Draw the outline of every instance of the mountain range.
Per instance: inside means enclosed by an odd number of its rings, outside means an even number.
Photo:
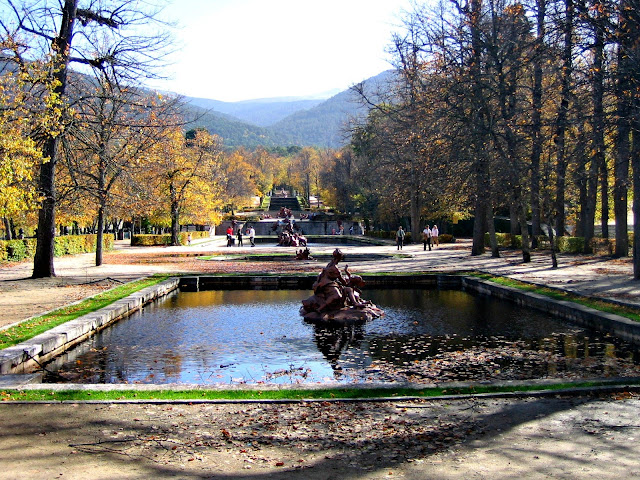
[[[187,124],[187,128],[206,128],[210,133],[219,135],[227,148],[245,147],[250,148],[259,147],[314,146],[324,148],[338,148],[349,143],[349,124],[355,119],[361,118],[367,114],[367,109],[352,89],[348,89],[326,99],[290,97],[252,100],[237,102],[224,102],[206,98],[184,97],[188,113],[196,119]],[[392,81],[393,71],[387,71],[363,81],[368,91],[373,93],[380,88],[384,88]]]

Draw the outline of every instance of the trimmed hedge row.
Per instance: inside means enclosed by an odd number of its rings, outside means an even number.
[[[0,261],[21,261],[28,258],[32,258],[35,253],[36,243],[36,239],[28,238],[30,239],[16,240],[0,240]]]
[[[54,256],[60,256],[74,254],[95,252],[96,248],[96,234],[89,235],[67,235],[56,237],[54,244]],[[36,239],[32,238],[6,241],[0,239],[0,261],[20,261],[34,257],[36,246]],[[106,251],[112,249],[114,244],[114,236],[106,233],[103,237],[103,247]]]
[[[377,230],[375,231],[369,231],[365,234],[370,237],[377,238],[395,240],[396,231]],[[411,232],[406,231],[405,236],[404,243],[412,243],[412,236]]]
[[[572,237],[564,236],[562,237],[555,237],[555,243],[557,251],[564,253],[580,253],[584,252],[584,237]],[[522,240],[521,235],[517,235],[513,236],[509,233],[496,233],[496,240],[499,247],[509,247],[522,248]],[[542,249],[546,249],[550,248],[550,242],[548,236],[540,235],[542,236],[537,236],[538,248]],[[490,245],[489,233],[485,233],[485,244]]]
[[[167,246],[171,244],[171,234],[162,234],[158,235],[154,234],[137,234],[132,237],[131,246]],[[200,238],[209,238],[210,235],[208,231],[192,231],[190,232],[180,232],[178,239],[181,245],[187,245],[188,241],[188,235],[191,234],[193,240]]]
[[[561,237],[555,237],[556,250],[562,253],[583,253],[585,249],[584,237],[574,237],[565,236]],[[615,239],[597,238],[593,238],[590,242],[591,251],[595,254],[612,255],[615,250]],[[512,235],[508,233],[496,233],[496,238],[497,242],[500,247],[509,247],[522,248],[522,240],[520,235],[514,236],[512,244]],[[547,236],[543,235],[537,237],[539,249],[550,249],[550,242]],[[485,243],[489,246],[489,234],[485,233]],[[632,246],[634,240],[630,234],[629,245]]]
[[[367,232],[367,236],[375,238],[379,238],[386,239],[395,240],[396,231],[377,230],[372,232],[371,231]],[[455,243],[455,236],[448,234],[441,234],[437,237],[440,243]],[[405,232],[405,243],[412,243],[412,232]],[[422,242],[422,238],[419,238],[418,242]]]

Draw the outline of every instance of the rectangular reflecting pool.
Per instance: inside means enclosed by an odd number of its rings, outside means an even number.
[[[385,311],[385,316],[364,324],[345,326],[307,324],[299,314],[300,302],[312,293],[305,290],[217,290],[194,292],[174,292],[102,331],[46,365],[45,382],[179,384],[341,383],[407,381],[422,383],[452,381],[476,381],[543,378],[589,378],[609,376],[635,376],[640,374],[638,348],[618,339],[555,319],[544,313],[520,307],[512,303],[456,290],[420,289],[366,289],[363,295]]]

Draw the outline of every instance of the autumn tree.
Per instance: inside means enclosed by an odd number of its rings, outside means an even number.
[[[146,180],[146,184],[153,187],[155,191],[155,197],[166,205],[171,221],[171,245],[178,245],[180,228],[181,215],[199,211],[212,211],[212,207],[220,206],[222,180],[220,163],[221,155],[220,139],[203,130],[195,130],[192,138],[187,138],[181,128],[173,127],[165,134],[163,142],[155,144],[145,155],[145,164],[144,173],[141,179]]]
[[[114,204],[113,196],[123,176],[132,175],[139,166],[145,152],[161,141],[165,130],[182,122],[178,116],[179,102],[177,98],[164,98],[132,87],[123,87],[105,71],[97,70],[91,81],[81,76],[71,83],[74,101],[70,105],[75,111],[64,139],[62,160],[69,182],[68,189],[81,190],[92,199],[97,211],[96,228],[97,235],[96,256],[96,265],[102,265],[103,236],[108,208]]]
[[[46,67],[46,74],[33,80],[42,86],[41,110],[50,118],[50,128],[38,130],[37,137],[44,161],[40,166],[38,189],[42,202],[39,212],[36,250],[33,274],[34,278],[55,276],[53,258],[54,252],[56,192],[56,173],[60,143],[70,115],[65,110],[67,103],[67,83],[70,64],[87,65],[110,71],[123,82],[130,82],[145,76],[161,56],[167,44],[166,33],[150,30],[149,25],[155,21],[158,9],[147,10],[146,6],[134,0],[117,1],[65,0],[53,4],[44,0],[17,1],[4,0],[0,10],[0,40],[13,39],[20,47],[2,52],[21,69],[34,60]]]
[[[5,62],[0,77],[0,216],[4,224],[5,236],[9,240],[13,238],[15,227],[14,220],[36,207],[38,199],[33,183],[37,165],[42,161],[41,153],[36,143],[29,135],[31,130],[39,121],[29,116],[29,101],[30,93],[23,80],[39,73],[30,66],[25,66],[25,70],[21,72],[10,68]],[[2,46],[3,50],[20,48],[8,38]]]
[[[232,212],[240,206],[245,205],[249,202],[250,197],[257,193],[256,185],[254,179],[257,174],[254,167],[249,162],[250,160],[245,149],[239,149],[233,152],[223,154],[217,164],[216,169],[215,176],[219,191],[220,199]]]
[[[310,147],[305,147],[292,158],[291,172],[292,176],[290,179],[291,183],[302,192],[304,198],[309,204],[312,193],[318,194],[317,188],[320,171],[320,153],[317,149]]]

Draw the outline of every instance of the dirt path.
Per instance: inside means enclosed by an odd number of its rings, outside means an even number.
[[[602,479],[640,478],[640,446],[636,440],[640,426],[637,415],[640,399],[628,395],[600,398],[467,399],[413,402],[401,401],[377,403],[328,403],[213,405],[96,404],[42,405],[0,405],[0,462],[3,466],[0,478],[21,480],[25,478],[104,479],[192,478],[231,479],[386,479],[390,478],[429,479],[595,478]]]

